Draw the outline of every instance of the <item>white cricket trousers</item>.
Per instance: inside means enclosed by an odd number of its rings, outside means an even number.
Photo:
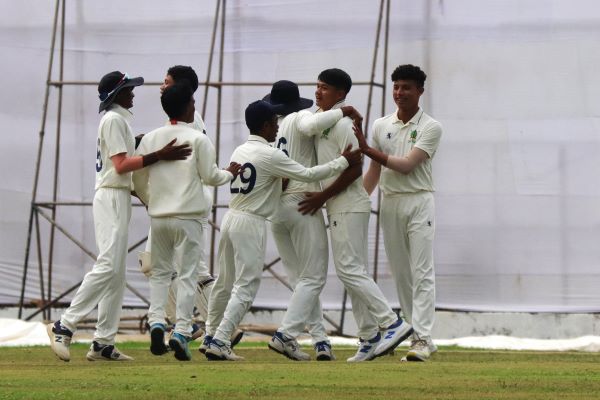
[[[314,215],[303,215],[297,210],[299,201],[305,198],[303,194],[289,194],[282,197],[280,207],[271,224],[271,228],[277,248],[291,285],[294,290],[290,300],[279,331],[289,337],[297,338],[307,327],[314,343],[329,340],[323,321],[323,314],[319,297],[326,282],[328,266],[328,242],[325,223],[322,212],[318,212]]]
[[[78,323],[98,305],[98,320],[93,340],[101,344],[114,344],[119,324],[126,281],[126,259],[128,244],[128,226],[131,215],[131,201],[129,189],[99,188],[95,193],[93,201],[93,212],[96,242],[99,251],[97,260],[91,271],[86,274],[70,306],[61,317],[61,323],[74,333]]]
[[[391,308],[380,289],[369,274],[367,269],[368,261],[368,225],[370,213],[366,212],[357,212],[353,213],[336,213],[328,216],[330,229],[333,256],[337,274],[347,291],[352,303],[352,309],[358,328],[358,336],[365,339],[371,338],[376,335],[378,331],[387,327],[397,321],[398,317]]]
[[[266,241],[266,222],[264,218],[256,215],[230,209],[223,218],[221,226],[221,235],[218,252],[219,274],[213,288],[209,302],[209,309],[207,325],[207,335],[230,345],[230,336],[237,327],[252,304],[259,287],[264,264]]]
[[[435,281],[433,251],[433,242],[435,230],[435,210],[433,192],[420,192],[407,194],[383,195],[380,213],[385,249],[396,285],[399,301],[405,318],[413,327],[417,336],[430,338],[434,322],[435,308]]]
[[[205,259],[198,260],[198,276],[196,289],[195,304],[197,314],[197,320],[201,322],[205,322],[207,318],[208,308],[208,302],[214,281]],[[172,322],[176,321],[176,309],[177,287],[174,278],[169,288],[169,294],[165,310],[167,319]],[[209,225],[207,219],[202,219],[204,238],[203,248],[206,250],[206,238],[209,232]],[[151,254],[151,243],[152,231],[150,228],[148,235],[145,251]]]
[[[165,311],[169,288],[171,284],[173,272],[178,273],[173,283],[177,286],[176,305],[176,324],[175,331],[185,336],[190,336],[192,331],[192,321],[195,295],[196,291],[198,262],[205,259],[204,238],[203,239],[205,226],[201,219],[183,219],[171,217],[152,218],[151,222],[152,236],[152,275],[150,279],[150,306],[148,314],[148,321],[150,325],[157,323],[166,324]]]

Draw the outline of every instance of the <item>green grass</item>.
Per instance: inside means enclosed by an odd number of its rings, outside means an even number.
[[[89,362],[84,359],[88,346],[79,343],[72,346],[72,361],[68,363],[58,360],[48,347],[0,348],[0,399],[143,399],[147,400],[164,399],[317,399],[324,400],[347,399],[583,399],[600,398],[600,354],[569,352],[529,352],[462,350],[454,348],[442,348],[428,363],[400,363],[401,350],[394,356],[387,356],[367,363],[349,364],[344,360],[353,354],[356,349],[335,347],[335,351],[338,361],[328,363],[314,362],[292,362],[266,349],[266,343],[243,343],[235,352],[247,358],[244,362],[208,362],[194,347],[193,362],[178,362],[170,354],[159,357],[150,355],[147,343],[123,343],[119,348],[136,359],[132,363]]]

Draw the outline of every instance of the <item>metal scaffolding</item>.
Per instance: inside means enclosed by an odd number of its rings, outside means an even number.
[[[46,321],[50,319],[50,309],[81,285],[81,281],[54,297],[52,293],[53,260],[55,236],[57,230],[95,261],[97,255],[82,243],[57,221],[57,208],[62,207],[90,207],[92,202],[59,202],[58,187],[61,135],[63,87],[69,85],[97,85],[99,82],[64,80],[64,57],[66,0],[56,0],[45,91],[34,179],[22,278],[18,317],[29,320],[41,313]],[[222,89],[226,86],[259,86],[270,87],[273,82],[223,82],[224,56],[224,46],[226,30],[226,0],[217,0],[213,22],[207,71],[205,81],[200,83],[204,88],[202,115],[205,116],[209,91],[214,88],[217,92],[216,121],[216,138],[215,145],[218,165],[221,134]],[[389,32],[390,0],[380,0],[373,53],[371,73],[369,81],[352,82],[358,86],[368,86],[368,99],[364,125],[369,126],[374,88],[381,89],[381,116],[385,111],[386,85]],[[39,201],[38,194],[41,161],[43,153],[51,86],[57,89],[57,117],[56,122],[52,201]],[[24,304],[25,292],[27,286],[31,252],[35,240],[40,287],[40,300],[28,305]],[[218,204],[218,190],[214,188],[214,205],[211,218],[210,269],[214,272],[217,223],[217,208],[227,208],[227,204]],[[377,208],[371,212],[376,216],[376,233],[375,250],[373,258],[373,278],[377,279],[380,235],[378,210],[380,203],[380,194],[377,198]],[[343,335],[347,295],[344,290],[339,323],[325,313],[324,317],[334,328],[334,334]],[[48,238],[48,254],[45,261],[42,252],[42,232],[40,228],[40,216],[50,224],[50,232]],[[379,54],[382,31],[383,29],[383,81],[379,83],[374,81]],[[277,258],[264,265],[263,270],[270,273],[288,289],[293,290],[287,281],[272,269],[281,259]],[[212,75],[217,35],[219,39],[217,80],[213,80]],[[57,50],[57,33],[59,29],[58,60],[58,78],[53,77],[54,57]],[[148,305],[148,300],[132,286],[127,285],[128,289]],[[133,251],[148,239],[144,238],[129,246],[128,252]],[[299,86],[314,86],[317,82],[298,82]],[[25,307],[35,310],[30,314],[24,317]],[[160,85],[160,82],[147,82],[146,85]]]

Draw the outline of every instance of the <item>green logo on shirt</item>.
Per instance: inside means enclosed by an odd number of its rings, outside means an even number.
[[[328,139],[328,136],[330,132],[331,128],[328,128],[322,132],[321,138],[324,139]]]
[[[414,130],[410,133],[410,141],[413,145],[414,144],[416,143],[417,132],[418,131]]]

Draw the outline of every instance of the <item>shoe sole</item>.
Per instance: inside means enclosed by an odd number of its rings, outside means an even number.
[[[228,361],[227,357],[215,355],[208,351],[204,351],[206,352],[204,353],[208,361]]]
[[[159,356],[168,353],[168,349],[164,342],[164,332],[160,329],[155,329],[150,332],[151,340],[150,350],[153,355]]]
[[[235,337],[231,338],[231,344],[230,346],[232,349],[240,342],[244,335],[244,331],[240,331]]]
[[[413,362],[426,362],[427,360],[428,359],[423,359],[416,355],[408,353],[406,357],[406,361]]]
[[[59,355],[56,350],[55,345],[54,338],[54,334],[52,330],[53,324],[51,323],[46,326],[46,331],[50,340],[51,349],[58,358],[63,361],[68,362],[70,361],[70,357],[68,358],[64,358]]]
[[[191,361],[191,355],[186,352],[185,349],[178,340],[174,339],[170,339],[172,340],[169,340],[169,346],[173,349],[175,358],[180,361]]]
[[[325,355],[320,355],[316,357],[317,362],[318,361],[332,361],[333,359],[332,357]]]
[[[269,344],[268,345],[269,349],[288,358],[289,359],[295,361],[310,361],[310,359],[308,360],[306,360],[295,358],[291,356],[284,351],[280,351],[280,350],[273,347]]]
[[[378,354],[375,351],[371,360],[393,352],[396,347],[414,333],[414,329],[411,327],[408,331],[401,336],[394,342],[391,344],[389,348],[385,350]]]

